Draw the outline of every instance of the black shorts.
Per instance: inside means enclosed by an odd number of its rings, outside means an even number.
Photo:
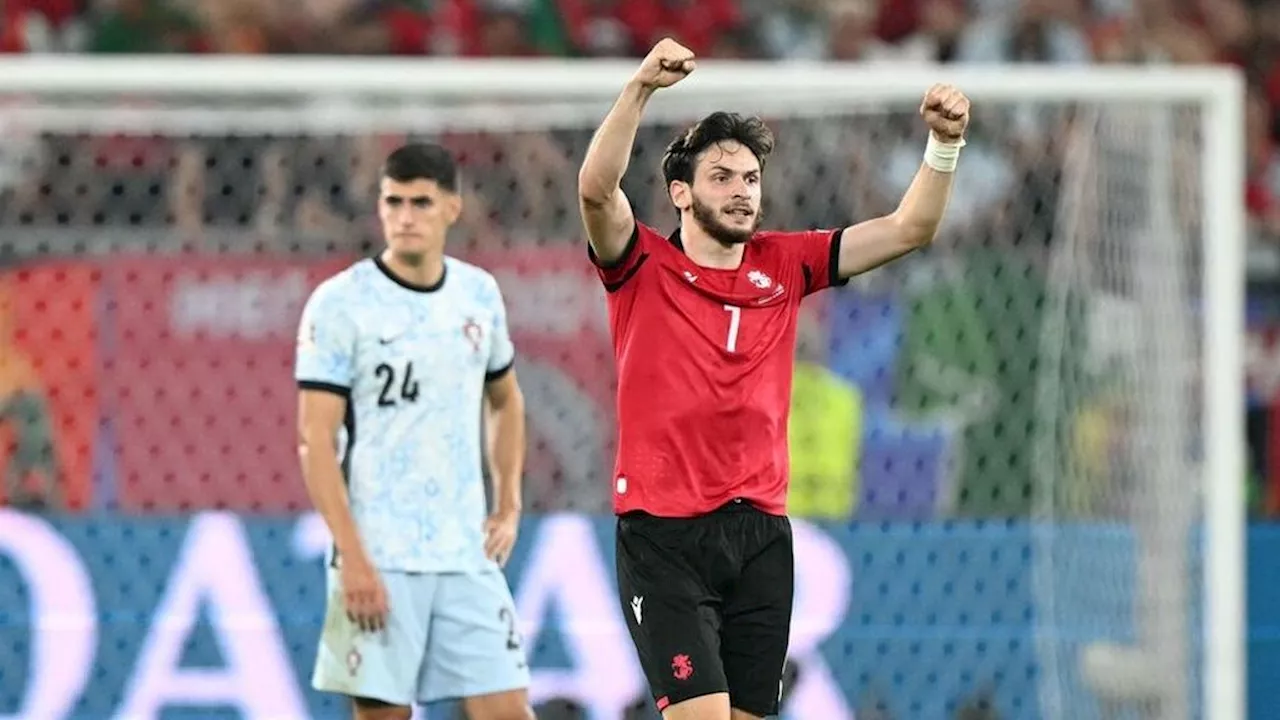
[[[791,525],[787,517],[766,514],[746,503],[734,502],[708,515],[692,518],[662,518],[634,512],[617,518],[616,559],[620,599],[639,658],[659,710],[676,703],[706,694],[729,692],[731,706],[757,716],[777,715],[788,645],[794,589],[794,564]]]

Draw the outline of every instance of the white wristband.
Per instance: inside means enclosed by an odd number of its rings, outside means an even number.
[[[924,157],[924,163],[936,171],[944,173],[953,173],[957,165],[961,148],[966,145],[966,141],[961,137],[957,143],[945,143],[938,140],[934,133],[930,131]]]

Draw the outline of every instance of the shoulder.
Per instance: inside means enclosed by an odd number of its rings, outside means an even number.
[[[808,229],[804,230],[777,230],[759,231],[752,240],[762,247],[773,248],[784,252],[795,248],[797,244],[816,239],[825,239],[830,238],[835,230],[831,229]]]
[[[771,263],[780,264],[794,256],[796,247],[802,242],[803,232],[772,230],[758,232],[751,240],[751,251],[760,260]]]
[[[675,234],[666,234],[656,227],[637,219],[622,259],[617,264],[633,264],[642,257],[646,257],[651,254],[655,254],[660,258],[665,256],[668,249],[678,253],[678,250],[672,239]]]
[[[810,259],[815,253],[824,253],[830,250],[835,239],[840,233],[842,229],[807,229],[805,230],[771,230],[757,233],[752,240],[756,250],[763,256],[784,260],[790,258]]]
[[[377,272],[373,262],[366,259],[357,262],[320,282],[312,291],[307,305],[310,312],[338,313],[345,308],[349,308],[359,303],[370,294],[372,276],[370,272]]]
[[[447,277],[445,282],[454,283],[466,292],[479,297],[486,298],[499,294],[499,284],[495,276],[487,270],[479,266],[447,255],[445,259]]]
[[[637,219],[633,236],[647,244],[654,243],[669,243],[669,235],[663,233],[655,227]]]

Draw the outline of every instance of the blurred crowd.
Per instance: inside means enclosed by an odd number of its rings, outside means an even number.
[[[0,53],[374,55],[473,57],[639,57],[660,37],[674,36],[704,58],[929,63],[1230,63],[1245,69],[1249,82],[1246,134],[1250,228],[1251,294],[1280,307],[1280,0],[292,0],[0,0]],[[230,127],[186,136],[6,130],[0,160],[0,256],[80,251],[113,238],[104,228],[126,228],[125,238],[250,237],[254,250],[368,250],[378,237],[369,212],[380,159],[400,138],[388,135],[242,132]],[[956,188],[948,237],[955,247],[996,251],[993,273],[1023,264],[1045,277],[1054,238],[1061,237],[1068,117],[1021,114],[1010,107],[985,113],[965,153],[966,182]],[[915,119],[872,111],[855,117],[769,119],[781,137],[800,138],[800,149],[778,154],[770,167],[765,212],[772,226],[830,226],[890,210],[919,164],[921,141]],[[486,133],[463,127],[442,137],[458,155],[470,184],[459,234],[465,244],[575,241],[578,234],[572,179],[590,136],[590,120],[573,129]],[[644,217],[671,217],[657,174],[661,152],[677,126],[654,123],[641,131],[626,191]],[[1266,452],[1276,422],[1265,402],[1250,413],[1251,474],[1280,484],[1280,464]],[[1081,435],[1097,436],[1097,474],[1116,474],[1109,450],[1124,412],[1101,401]],[[1005,423],[1024,421],[1009,408],[993,415],[988,429],[973,421],[969,447],[997,447],[1019,469],[1030,461],[1014,440],[999,438]],[[1127,179],[1111,177],[1100,202],[1143,204],[1144,167],[1133,162]],[[1126,163],[1131,126],[1099,141],[1100,163]],[[1199,230],[1194,186],[1177,225],[1191,237]],[[959,348],[952,363],[970,367],[991,348]],[[1018,492],[995,504],[992,512],[1024,510],[1027,493]],[[1256,494],[1280,512],[1280,490],[1255,481]],[[1194,158],[1194,132],[1176,134],[1184,156]],[[922,390],[920,404],[958,411]],[[1126,222],[1123,214],[1089,207],[1109,222]],[[1025,319],[1026,337],[1039,337],[1038,317]],[[1097,234],[1115,240],[1132,225]],[[996,385],[1015,382],[992,369]],[[50,235],[28,232],[32,227],[53,228]]]
[[[0,0],[0,53],[128,53],[339,54],[486,57],[633,57],[642,55],[659,37],[674,36],[704,57],[788,60],[820,59],[863,62],[1233,63],[1246,69],[1250,80],[1248,112],[1248,203],[1260,254],[1254,264],[1280,272],[1280,255],[1268,256],[1269,240],[1280,236],[1280,113],[1280,3],[1273,0],[302,0],[286,3],[257,0]],[[553,147],[527,147],[512,157],[534,157],[540,164],[564,153]],[[179,225],[193,225],[190,203],[173,202]],[[187,152],[179,176],[191,176],[201,155]]]
[[[1233,62],[1249,66],[1264,89],[1275,90],[1274,47],[1280,30],[1275,3],[1264,0],[313,0],[278,4],[261,0],[5,0],[2,48],[8,52],[121,52],[391,54],[410,55],[615,57],[641,55],[659,36],[673,35],[704,57],[849,60],[1116,62],[1120,61]]]

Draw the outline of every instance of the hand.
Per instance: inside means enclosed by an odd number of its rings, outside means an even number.
[[[361,631],[372,632],[379,631],[385,627],[388,611],[386,591],[381,578],[369,559],[362,555],[342,555],[340,565],[340,582],[343,592],[348,618],[360,627]]]
[[[648,54],[635,74],[633,79],[647,89],[665,88],[673,85],[692,73],[696,66],[693,52],[668,37],[657,43]]]
[[[500,509],[487,518],[484,528],[485,532],[485,555],[503,567],[509,558],[517,538],[520,515],[519,511]]]
[[[951,86],[939,84],[932,87],[926,94],[920,107],[920,112],[936,138],[941,142],[954,143],[962,139],[970,118],[970,101],[961,91]]]

